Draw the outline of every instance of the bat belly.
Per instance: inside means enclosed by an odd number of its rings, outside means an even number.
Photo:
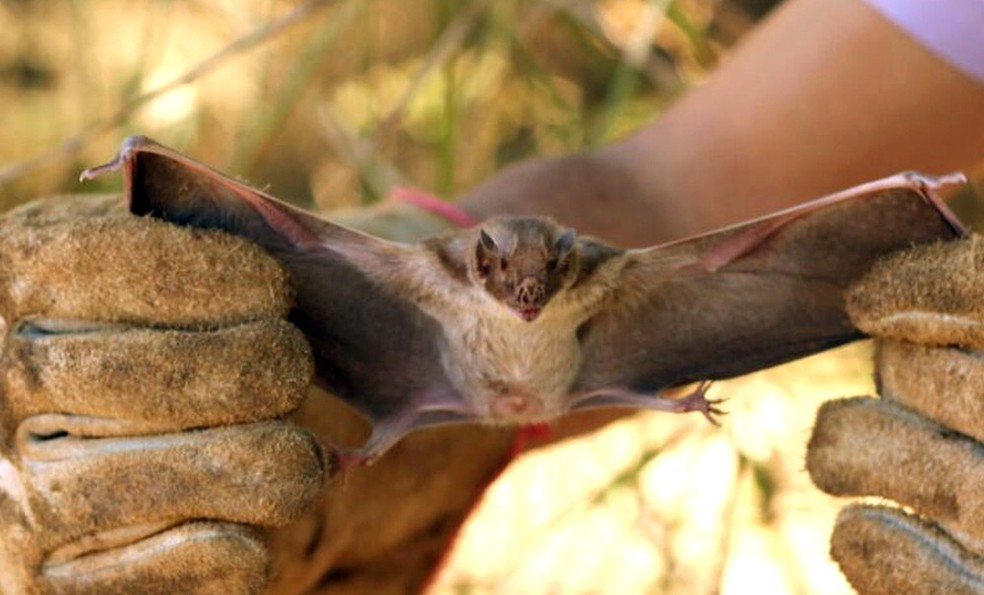
[[[574,380],[580,363],[580,347],[573,327],[546,319],[527,322],[514,317],[495,320],[477,317],[461,325],[451,325],[446,337],[448,341],[444,359],[445,368],[467,401],[472,413],[482,420],[492,423],[524,423],[557,417],[566,412],[565,399]]]

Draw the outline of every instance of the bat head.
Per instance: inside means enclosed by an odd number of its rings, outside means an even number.
[[[528,322],[533,321],[556,294],[571,284],[576,276],[578,267],[577,238],[574,230],[561,227],[549,219],[535,218],[502,218],[488,223],[479,230],[474,249],[474,277],[490,295]]]

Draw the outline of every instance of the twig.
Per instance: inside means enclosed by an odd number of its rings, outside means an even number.
[[[191,83],[218,67],[231,57],[243,53],[338,0],[310,0],[282,17],[267,22],[204,59],[177,77],[155,88],[134,97],[109,117],[90,123],[81,132],[46,152],[31,158],[0,168],[0,187],[23,176],[28,172],[74,156],[96,137],[116,127],[126,120],[128,116],[141,106],[184,85]]]

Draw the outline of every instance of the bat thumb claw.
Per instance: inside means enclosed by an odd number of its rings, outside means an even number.
[[[81,182],[94,179],[99,176],[117,171],[123,166],[123,161],[118,157],[104,164],[88,168],[82,171],[79,176],[79,181]]]
[[[147,149],[160,146],[149,138],[142,136],[137,135],[126,138],[121,148],[117,155],[110,161],[104,164],[85,169],[80,173],[79,180],[80,182],[93,179],[102,175],[118,171],[122,169],[130,157],[136,152],[142,149]]]

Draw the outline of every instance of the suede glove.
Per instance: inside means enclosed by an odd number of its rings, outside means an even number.
[[[312,374],[312,357],[301,333],[284,320],[291,301],[284,271],[260,249],[225,234],[186,229],[129,215],[119,198],[74,196],[31,203],[0,218],[0,593],[254,593],[265,585],[270,558],[258,527],[282,525],[304,512],[323,483],[325,468],[323,452],[309,433],[280,419],[299,405]]]
[[[831,537],[831,553],[858,593],[979,593],[984,591],[984,433],[984,241],[976,235],[964,241],[921,248],[891,256],[880,263],[848,295],[848,307],[855,325],[876,338],[877,389],[882,398],[859,397],[830,402],[821,407],[809,446],[806,465],[814,481],[823,490],[838,496],[882,496],[906,507],[858,504],[843,509]]]

